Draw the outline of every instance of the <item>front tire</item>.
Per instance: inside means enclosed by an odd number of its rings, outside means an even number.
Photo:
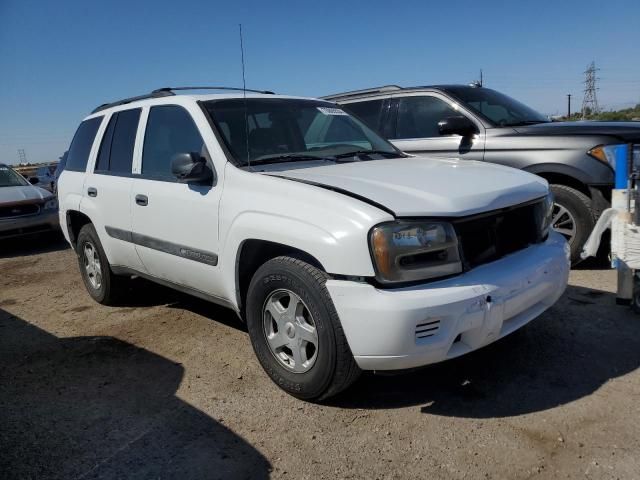
[[[76,245],[76,250],[80,270],[84,284],[90,296],[97,302],[104,305],[115,305],[121,297],[124,285],[125,278],[118,277],[112,272],[107,258],[93,224],[86,224],[81,229],[78,235]]]
[[[569,244],[571,253],[571,262],[575,265],[581,260],[580,255],[584,244],[588,238],[595,224],[595,219],[591,207],[591,202],[590,198],[581,192],[573,188],[563,185],[554,185],[549,186],[555,197],[552,224],[552,228],[566,238]]]
[[[325,285],[328,275],[309,264],[297,259],[283,256],[268,261],[257,270],[250,283],[247,296],[246,320],[250,338],[257,357],[264,370],[279,387],[297,398],[316,401],[328,398],[347,388],[358,376],[360,372],[347,343],[336,311]]]

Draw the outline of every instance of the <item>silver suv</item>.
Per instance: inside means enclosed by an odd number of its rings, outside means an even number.
[[[523,169],[541,176],[549,182],[556,200],[553,222],[554,228],[566,237],[571,247],[572,260],[577,262],[582,246],[600,213],[609,205],[614,176],[612,148],[621,143],[640,143],[640,123],[628,122],[551,122],[548,118],[525,105],[497,91],[474,85],[445,85],[407,88],[391,85],[383,87],[332,95],[323,98],[342,104],[343,108],[366,122],[402,150],[409,153],[492,162]]]

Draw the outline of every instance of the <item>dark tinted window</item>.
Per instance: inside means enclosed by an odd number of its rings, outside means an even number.
[[[88,158],[95,136],[103,117],[94,117],[81,123],[73,138],[68,152],[67,161],[65,169],[73,171],[85,171]]]
[[[337,115],[332,118],[324,139],[325,142],[333,142],[337,143],[344,142],[358,142],[365,136],[363,130],[348,117],[346,116],[337,116]],[[370,142],[366,147],[371,148]]]
[[[358,117],[366,123],[371,128],[378,131],[383,102],[385,100],[375,100],[343,105],[344,109]]]
[[[131,173],[134,146],[141,109],[119,111],[111,144],[110,161],[109,171],[116,173]]]
[[[111,145],[117,119],[117,114],[113,114],[111,118],[102,139],[96,162],[94,169],[95,172],[105,172],[109,170],[109,166]]]
[[[130,174],[132,169],[133,153],[137,129],[141,110],[139,109],[133,109],[119,112],[113,115],[105,132],[98,156],[95,171],[107,171],[118,174]]]
[[[448,117],[461,115],[440,98],[426,96],[418,96],[414,97],[407,97],[399,99],[399,107],[395,139],[438,137],[439,135],[438,122]]]
[[[142,166],[142,174],[146,176],[174,179],[171,170],[171,158],[178,153],[196,153],[200,155],[207,156],[202,138],[190,114],[183,108],[179,106],[157,106],[151,108],[147,123],[143,149]]]
[[[359,120],[333,104],[321,101],[273,98],[235,99],[211,101],[203,103],[223,135],[225,143],[238,163],[246,165],[251,161],[292,161],[325,158],[335,155],[343,155],[362,150],[375,150],[385,152],[392,156],[401,157],[394,147]]]
[[[548,118],[525,105],[499,92],[485,88],[457,87],[448,87],[447,91],[462,101],[468,107],[477,113],[499,126],[531,124],[549,122]]]

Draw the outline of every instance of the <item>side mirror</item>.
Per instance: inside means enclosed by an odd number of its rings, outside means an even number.
[[[37,177],[29,177],[28,180],[30,184],[35,185],[39,183],[39,178]]]
[[[206,159],[199,154],[194,152],[187,153],[179,153],[174,155],[171,160],[171,166],[172,174],[180,180],[184,182],[205,182],[210,180],[214,177],[212,171],[207,164]]]
[[[469,136],[478,133],[478,130],[475,124],[465,116],[452,116],[444,119],[438,122],[439,133],[442,135],[450,135],[455,134],[463,136]]]

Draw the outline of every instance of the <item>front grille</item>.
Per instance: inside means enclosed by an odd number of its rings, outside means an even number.
[[[542,241],[542,228],[544,220],[544,204],[541,200],[531,203],[455,221],[454,225],[458,238],[463,263],[465,270],[493,261]]]
[[[0,206],[0,218],[8,218],[39,214],[40,210],[40,206],[37,204],[30,203],[32,204],[22,204],[7,206]]]

